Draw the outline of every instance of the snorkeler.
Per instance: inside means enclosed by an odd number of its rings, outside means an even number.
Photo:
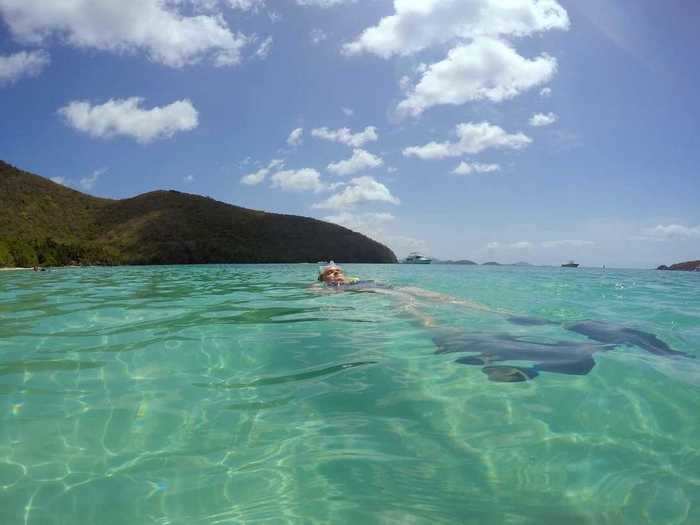
[[[519,382],[534,379],[541,372],[552,372],[570,375],[587,375],[595,365],[594,354],[611,350],[619,346],[635,346],[657,356],[672,357],[693,357],[684,352],[675,351],[653,334],[632,328],[599,321],[583,321],[564,323],[515,315],[507,310],[491,308],[485,305],[414,287],[396,287],[371,280],[367,281],[346,277],[342,269],[332,261],[328,265],[319,269],[318,280],[335,291],[350,291],[379,293],[392,297],[396,302],[397,310],[406,315],[420,326],[429,330],[436,348],[435,354],[463,353],[468,355],[458,358],[456,363],[479,366],[492,382]],[[428,303],[450,305],[502,315],[512,324],[529,326],[550,325],[560,325],[563,329],[588,337],[588,342],[569,340],[537,342],[526,336],[506,334],[486,334],[447,326],[441,327],[423,309]],[[509,362],[531,361],[531,366],[515,366]]]

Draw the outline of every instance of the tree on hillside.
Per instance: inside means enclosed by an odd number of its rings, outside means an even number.
[[[0,241],[0,267],[15,267],[15,261],[10,251],[8,244],[3,241]]]

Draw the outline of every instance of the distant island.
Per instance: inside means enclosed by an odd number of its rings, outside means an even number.
[[[479,264],[475,262],[470,260],[434,260],[433,263],[436,264],[462,265],[476,265]]]
[[[257,211],[231,205],[206,197],[173,191],[156,191],[121,200],[99,199],[18,169],[0,160],[0,267],[87,265],[244,263],[296,263],[334,260],[357,263],[397,263],[397,258],[389,248],[363,235],[337,225],[310,218]]]
[[[445,260],[433,259],[433,264],[458,265],[471,265],[478,266],[479,263],[469,260],[464,259],[456,260]],[[525,267],[529,267],[534,266],[530,263],[521,261],[514,263],[502,263],[491,261],[480,264],[483,266],[506,266]]]
[[[700,260],[696,260],[694,261],[690,261],[674,264],[670,266],[662,265],[657,268],[657,270],[683,271],[700,271]]]

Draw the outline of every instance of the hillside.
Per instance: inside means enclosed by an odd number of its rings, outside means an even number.
[[[390,249],[360,234],[339,226],[310,218],[262,212],[230,205],[209,198],[172,191],[157,191],[122,200],[101,199],[87,195],[0,162],[0,266],[42,264],[176,264],[204,263],[309,262],[332,259],[347,262],[396,263],[396,257]]]

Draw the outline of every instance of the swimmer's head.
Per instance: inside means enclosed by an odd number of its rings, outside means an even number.
[[[318,279],[319,282],[323,282],[327,284],[341,284],[345,282],[345,277],[342,268],[338,266],[332,261],[327,266],[320,268]]]

